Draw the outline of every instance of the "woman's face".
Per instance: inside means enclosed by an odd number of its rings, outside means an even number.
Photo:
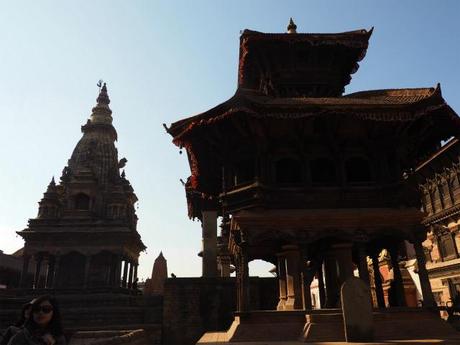
[[[46,327],[49,323],[51,320],[53,316],[53,307],[51,303],[46,300],[42,302],[37,306],[34,306],[32,310],[33,315],[33,319],[36,324],[41,327]]]

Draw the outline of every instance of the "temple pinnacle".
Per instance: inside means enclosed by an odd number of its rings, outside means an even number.
[[[289,34],[293,34],[297,33],[296,28],[297,30],[297,26],[294,22],[291,16],[289,23],[287,27],[287,31]]]
[[[106,83],[105,82],[100,90],[97,98],[97,102],[96,106],[92,110],[92,114],[90,118],[91,124],[112,124],[112,118],[111,116],[112,112],[110,108],[109,109],[110,100],[108,95]],[[100,84],[98,82],[98,87]]]
[[[107,90],[106,83],[104,83],[101,89],[97,99],[97,103],[106,105],[110,104],[110,100],[108,96]]]

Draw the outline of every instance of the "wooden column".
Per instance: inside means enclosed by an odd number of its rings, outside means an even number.
[[[375,290],[377,301],[378,307],[381,308],[385,308],[385,303],[382,285],[382,282],[379,268],[378,253],[374,253],[372,256],[372,261],[374,273],[374,278]]]
[[[334,308],[338,306],[339,300],[339,292],[338,279],[337,264],[335,254],[333,251],[329,250],[326,254],[324,262],[325,274],[326,296],[325,307],[330,308]]]
[[[284,255],[284,253],[280,253],[279,255],[278,253],[278,263],[277,267],[278,271],[279,296],[279,301],[277,306],[277,310],[284,310],[284,309],[286,302],[287,297],[286,276],[286,261]]]
[[[429,307],[436,306],[431,287],[427,270],[426,269],[426,263],[425,256],[422,244],[423,240],[417,238],[414,242],[414,247],[417,259],[418,267],[418,273],[420,281],[422,291],[423,299],[423,305]]]
[[[359,243],[358,246],[358,269],[360,278],[368,285],[370,285],[369,274],[367,259],[367,257],[366,248],[364,243]]]
[[[311,291],[310,286],[312,281],[314,277],[314,272],[312,268],[307,266],[307,254],[306,250],[302,250],[299,264],[301,269],[301,279],[302,301],[302,305],[304,310],[308,310],[312,309]]]
[[[398,248],[396,245],[389,248],[391,260],[393,271],[393,275],[394,281],[393,286],[395,290],[394,292],[395,294],[397,306],[406,306],[404,287],[403,281],[399,265],[398,258]]]
[[[37,289],[39,288],[40,272],[41,274],[42,259],[43,261],[42,255],[35,255],[36,265],[34,277],[33,289]]]
[[[323,269],[323,264],[322,261],[317,272],[318,286],[319,292],[320,308],[324,308],[325,306],[326,298],[326,294],[324,282]]]
[[[287,297],[285,306],[285,310],[289,310],[302,309],[302,300],[301,273],[299,265],[300,263],[300,252],[298,246],[284,246],[283,249],[285,250],[286,262],[286,275]]]
[[[217,266],[217,211],[203,211],[202,214],[202,277],[218,277]]]
[[[23,263],[20,280],[20,285],[19,283],[20,288],[26,288],[27,282],[28,272],[30,260],[30,256],[28,255],[23,255]]]
[[[249,284],[249,264],[247,255],[244,250],[242,250],[241,257],[241,269],[240,267],[241,273],[241,311],[248,311],[250,307]]]

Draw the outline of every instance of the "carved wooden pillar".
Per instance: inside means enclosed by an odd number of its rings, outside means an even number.
[[[377,301],[378,307],[383,308],[385,308],[385,303],[382,285],[382,283],[379,266],[378,253],[373,253],[372,256],[372,261],[374,274],[374,278],[375,290]]]
[[[30,256],[28,255],[23,255],[23,263],[20,280],[20,285],[19,283],[20,288],[26,288],[27,282],[28,273],[30,260]]]
[[[277,310],[284,310],[285,305],[287,297],[286,278],[286,261],[284,255],[284,253],[280,253],[279,255],[278,253],[278,273],[279,295],[279,301],[277,306]]]
[[[422,291],[423,299],[423,305],[430,307],[436,305],[431,288],[431,286],[426,268],[425,256],[422,244],[423,240],[418,238],[414,242],[414,247],[417,259],[418,267],[418,273],[420,281]]]
[[[122,283],[122,287],[125,288],[127,287],[128,269],[128,263],[127,259],[124,259],[123,264],[123,272]]]
[[[403,281],[399,265],[398,258],[398,247],[395,245],[389,248],[391,260],[393,271],[394,284],[393,286],[395,290],[394,292],[395,294],[397,306],[406,306],[404,287]]]
[[[41,254],[37,254],[35,255],[36,265],[34,278],[33,289],[38,289],[39,287],[40,276],[42,263],[43,258]]]

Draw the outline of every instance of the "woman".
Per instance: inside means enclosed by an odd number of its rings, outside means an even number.
[[[51,296],[42,296],[32,301],[31,315],[29,319],[25,324],[24,328],[11,338],[8,345],[67,345],[63,333],[59,309],[55,298]]]
[[[0,345],[7,345],[10,339],[21,330],[26,322],[29,318],[31,313],[31,309],[33,301],[26,303],[22,306],[20,317],[18,321],[13,325],[8,327],[4,333],[3,334],[0,343]]]

